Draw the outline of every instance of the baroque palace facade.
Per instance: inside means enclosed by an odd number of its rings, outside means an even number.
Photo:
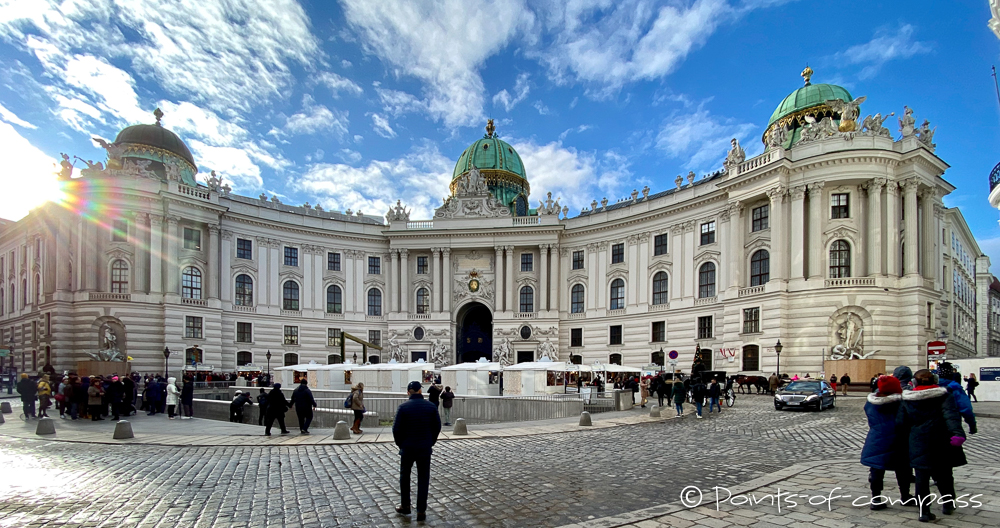
[[[782,340],[782,372],[819,372],[824,357],[886,358],[888,366],[925,364],[927,342],[944,338],[950,358],[986,355],[989,268],[960,212],[941,203],[954,188],[942,178],[948,165],[934,154],[933,133],[927,122],[918,127],[910,109],[901,112],[898,136],[884,127],[881,113],[860,120],[858,100],[838,85],[812,84],[806,69],[806,85],[793,92],[775,109],[763,137],[765,153],[748,160],[736,139],[721,171],[698,178],[693,172],[659,193],[647,188],[617,202],[600,201],[573,217],[550,196],[533,209],[529,201],[529,168],[492,127],[459,156],[449,196],[429,220],[412,219],[401,202],[382,218],[235,195],[212,174],[206,185],[196,182],[197,164],[181,138],[157,124],[129,126],[107,144],[107,163],[91,163],[76,178],[65,154],[61,176],[71,202],[41,206],[23,219],[0,227],[0,340],[15,351],[6,365],[33,372],[49,362],[61,372],[96,353],[130,355],[135,371],[162,372],[165,348],[172,350],[171,370],[183,363],[197,368],[230,371],[247,364],[264,365],[267,351],[275,364],[339,362],[343,331],[383,348],[356,359],[376,361],[426,359],[441,365],[487,357],[510,363],[550,356],[562,361],[664,365],[664,354],[677,349],[680,369],[690,367],[697,347],[710,368],[731,371],[775,371],[774,344]],[[349,342],[346,360],[365,355],[358,344]]]

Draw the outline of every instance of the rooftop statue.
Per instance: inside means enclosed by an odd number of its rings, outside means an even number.
[[[883,126],[883,123],[890,117],[894,115],[894,111],[883,118],[880,113],[875,114],[875,117],[870,115],[864,118],[861,128],[862,133],[868,135],[886,137],[891,138],[891,132]]]
[[[930,129],[930,125],[929,121],[925,119],[925,120],[919,129],[916,133],[919,141],[925,145],[933,149],[936,145],[932,142],[934,134],[936,129]]]
[[[724,165],[727,170],[735,167],[742,163],[746,160],[746,155],[744,149],[740,146],[739,142],[736,138],[732,138],[731,141],[732,148],[728,153]],[[679,175],[677,179],[681,179]]]
[[[839,132],[854,132],[857,128],[856,120],[859,114],[859,110],[860,104],[866,100],[866,96],[862,96],[850,101],[844,101],[839,99],[835,99],[826,101],[827,105],[835,112],[840,114],[840,119]]]
[[[904,106],[904,116],[898,119],[899,125],[899,130],[904,138],[912,136],[915,134],[915,119],[913,116],[913,110],[907,106]]]
[[[769,148],[776,148],[783,147],[787,141],[789,134],[788,126],[781,126],[774,130],[769,138],[768,145]]]
[[[71,179],[73,170],[73,164],[69,160],[69,155],[65,153],[61,153],[62,160],[59,164],[59,170],[55,173],[59,180],[67,180]]]

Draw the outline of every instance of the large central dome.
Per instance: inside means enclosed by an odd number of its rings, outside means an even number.
[[[829,106],[828,101],[837,100],[848,102],[853,100],[851,94],[843,87],[831,84],[811,84],[811,78],[814,72],[808,65],[801,74],[805,81],[805,85],[797,89],[784,98],[774,111],[771,116],[762,139],[765,145],[769,145],[771,135],[778,129],[786,129],[788,133],[785,141],[782,146],[787,149],[799,141],[807,116],[820,120],[825,117],[830,117],[835,124],[839,124],[840,116]]]
[[[523,196],[525,205],[530,189],[521,158],[511,145],[498,138],[493,127],[493,123],[490,119],[486,128],[487,134],[482,138],[477,140],[461,153],[453,172],[453,179],[450,193],[455,194],[457,179],[474,168],[478,169],[484,178],[491,193],[503,204],[515,208],[511,211],[521,216],[521,211],[516,210],[518,196]]]

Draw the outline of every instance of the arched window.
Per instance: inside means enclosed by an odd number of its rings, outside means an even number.
[[[668,275],[663,271],[655,273],[653,280],[652,304],[657,305],[668,304],[669,300],[668,295]]]
[[[851,264],[850,245],[844,240],[837,240],[832,243],[830,247],[829,262],[829,273],[830,278],[846,278],[851,276]]]
[[[769,255],[768,251],[762,249],[755,252],[751,258],[750,281],[750,286],[759,286],[769,282]]]
[[[651,353],[651,363],[663,367],[665,364],[665,354],[661,351]]]
[[[28,305],[28,284],[26,279],[22,279],[22,309]]]
[[[252,352],[248,351],[237,351],[236,362],[237,366],[243,366],[248,365],[253,363],[253,356]]]
[[[571,313],[585,313],[585,300],[584,302],[585,289],[582,284],[575,284],[571,290]]]
[[[610,354],[609,358],[609,362],[610,364],[621,365],[622,363],[622,355],[618,353],[613,353],[615,354]]]
[[[699,298],[705,298],[714,297],[716,294],[716,268],[715,264],[711,262],[707,262],[699,268]]]
[[[612,281],[610,289],[610,302],[609,309],[616,310],[625,308],[625,284],[623,280],[619,278]]]
[[[332,365],[335,364],[342,364],[343,362],[341,358],[340,354],[328,354],[327,358],[328,362],[328,364]]]
[[[120,294],[129,293],[129,268],[127,263],[121,259],[117,259],[112,263],[111,270],[111,292]]]
[[[533,295],[533,289],[529,286],[525,286],[520,289],[520,313],[530,313],[534,312]]]
[[[192,265],[183,270],[182,275],[182,297],[192,299],[201,299],[202,293],[202,275],[200,270]]]
[[[37,304],[41,303],[42,294],[41,289],[41,281],[40,274],[36,274],[34,284],[34,296]]]
[[[327,288],[327,307],[326,309],[327,313],[333,313],[338,314],[342,313],[342,291],[339,285],[332,285]]]
[[[416,295],[416,314],[426,314],[430,313],[430,302],[429,291],[425,288],[418,288]]]
[[[382,316],[382,292],[376,288],[371,288],[368,292],[368,307],[367,314],[370,316]]]
[[[284,283],[283,288],[283,309],[290,311],[299,311],[299,286],[296,282],[289,280]]]
[[[291,366],[299,364],[299,359],[297,353],[284,353],[283,360],[284,366]]]
[[[253,280],[249,275],[241,274],[236,277],[235,298],[235,305],[242,306],[253,306]]]

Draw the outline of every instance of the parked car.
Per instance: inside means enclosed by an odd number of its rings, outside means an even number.
[[[802,380],[791,382],[777,392],[774,398],[774,406],[777,411],[787,408],[805,408],[820,411],[826,408],[835,406],[835,394],[828,382],[817,380]]]

